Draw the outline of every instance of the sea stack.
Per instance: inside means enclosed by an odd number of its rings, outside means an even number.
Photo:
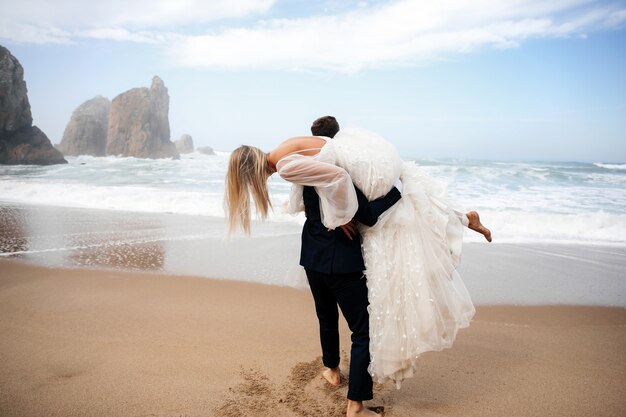
[[[17,59],[5,48],[0,45],[0,164],[9,164],[14,165],[21,164],[46,165],[67,163],[63,156],[52,144],[46,135],[37,127],[32,125],[32,118],[23,68]]]
[[[97,96],[80,105],[73,113],[69,122],[65,129],[59,148],[64,155],[83,155],[102,156],[106,155],[107,139],[107,133],[109,121],[109,114],[111,103],[107,98],[101,96]]]
[[[177,151],[181,154],[185,154],[194,152],[194,146],[192,137],[188,134],[183,134],[175,143]]]
[[[212,147],[208,146],[203,146],[205,147],[198,147],[196,150],[200,153],[207,155],[215,155],[215,153]]]
[[[106,152],[109,155],[131,156],[141,158],[156,158],[179,157],[176,147],[170,140],[170,131],[168,115],[169,109],[169,98],[168,91],[163,82],[159,77],[155,75],[150,88],[134,88],[123,93],[114,98],[111,104],[108,129]]]

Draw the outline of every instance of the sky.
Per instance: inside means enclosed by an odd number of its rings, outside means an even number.
[[[8,48],[24,67],[34,122],[57,144],[75,107],[99,94],[111,99],[132,87],[149,87],[154,74],[161,77],[169,91],[172,141],[186,133],[192,135],[195,145],[229,151],[244,143],[269,150],[288,137],[309,134],[310,123],[318,116],[333,114],[343,127],[354,126],[374,130],[395,144],[405,158],[451,158],[528,161],[626,162],[626,1],[562,0],[443,0],[435,2],[415,0],[358,1],[318,0],[177,0],[96,1],[90,0],[0,0],[0,44]]]

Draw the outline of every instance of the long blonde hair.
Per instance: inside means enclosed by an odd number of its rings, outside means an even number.
[[[267,180],[271,174],[266,154],[258,148],[243,145],[233,151],[230,157],[225,184],[225,204],[228,223],[229,235],[239,226],[248,234],[250,233],[250,194],[253,198],[258,216],[264,220],[268,217],[268,213],[271,206],[267,184]]]

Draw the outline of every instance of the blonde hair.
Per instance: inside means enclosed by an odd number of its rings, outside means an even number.
[[[264,220],[268,217],[268,213],[271,206],[267,184],[267,180],[271,173],[266,154],[258,148],[243,145],[233,151],[230,158],[225,183],[225,203],[229,234],[239,226],[248,234],[250,233],[250,194],[253,198],[258,216]]]

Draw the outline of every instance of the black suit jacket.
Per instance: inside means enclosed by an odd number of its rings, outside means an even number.
[[[325,274],[344,274],[364,271],[365,267],[361,247],[361,235],[356,235],[350,241],[341,228],[329,231],[321,222],[321,216],[319,196],[313,187],[305,186],[303,190],[303,198],[307,220],[303,226],[300,265],[308,269]],[[361,191],[355,187],[359,205],[354,218],[359,222],[369,226],[376,224],[380,215],[391,207],[401,198],[401,194],[397,188],[393,187],[389,193],[383,197],[369,202]]]

